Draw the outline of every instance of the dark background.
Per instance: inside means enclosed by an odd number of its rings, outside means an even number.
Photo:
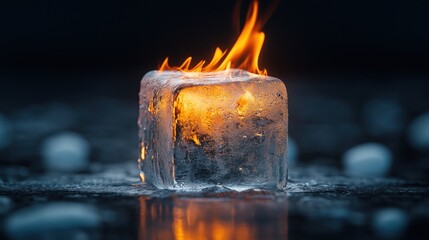
[[[234,1],[133,1],[129,0],[119,1],[43,1],[11,1],[2,4],[1,10],[3,66],[21,68],[25,67],[77,71],[98,68],[142,68],[142,71],[152,69],[167,55],[177,58],[184,58],[190,54],[199,58],[210,56],[214,46],[229,47],[234,40],[236,35],[231,23]],[[405,70],[426,70],[424,59],[428,58],[429,51],[427,47],[429,33],[426,29],[429,18],[427,12],[429,5],[426,1],[401,1],[397,0],[359,1],[283,1],[266,27],[267,39],[263,55],[262,63],[269,67],[273,73],[279,74],[307,72],[311,70],[336,71],[355,70],[378,71]],[[261,1],[262,7],[271,1]]]
[[[216,46],[225,49],[231,47],[238,33],[232,23],[232,14],[235,1],[231,0],[227,1],[149,1],[145,0],[101,1],[66,0],[62,1],[14,1],[2,2],[0,10],[1,36],[0,40],[2,72],[33,75],[47,73],[64,75],[81,74],[88,71],[104,73],[109,70],[122,70],[135,74],[138,79],[147,71],[156,68],[166,56],[170,56],[171,60],[177,64],[190,55],[198,59],[205,59],[211,56]],[[313,0],[293,1],[283,1],[264,29],[267,37],[263,50],[260,65],[267,68],[272,75],[286,78],[291,75],[306,75],[320,73],[371,73],[384,74],[409,73],[426,73],[427,67],[429,33],[427,29],[429,2],[421,1],[379,0],[342,1],[338,0],[322,1]],[[130,85],[130,90],[134,89],[137,81],[133,79],[116,81],[118,85]],[[66,84],[74,85],[86,80],[75,79]],[[271,1],[261,1],[262,11]],[[248,1],[244,1],[244,11]],[[33,80],[23,80],[27,83]]]
[[[177,65],[190,55],[197,60],[210,58],[217,46],[226,49],[232,46],[238,34],[232,20],[235,1],[168,1],[126,0],[118,1],[43,0],[39,1],[9,1],[1,3],[0,12],[0,60],[0,113],[14,123],[21,123],[8,148],[0,151],[7,164],[25,163],[31,167],[40,160],[38,147],[41,141],[52,134],[65,130],[79,132],[92,143],[92,161],[105,160],[107,155],[110,163],[137,159],[137,118],[139,81],[146,72],[157,68],[166,56],[170,56],[170,62]],[[302,162],[318,162],[340,165],[341,154],[354,145],[367,142],[377,142],[387,145],[395,155],[395,167],[392,174],[414,178],[427,178],[427,152],[414,149],[407,139],[407,127],[415,118],[429,109],[427,97],[428,83],[429,32],[427,26],[429,22],[429,1],[369,0],[350,1],[290,0],[282,2],[265,27],[266,39],[261,55],[260,66],[267,69],[269,74],[283,79],[288,86],[290,109],[290,134],[297,142]],[[22,131],[23,119],[43,121],[56,126],[38,134]],[[368,111],[374,115],[374,111],[399,130],[378,133],[374,131]],[[400,114],[391,122],[391,107],[371,108],[374,101],[391,103]],[[401,174],[402,164],[412,170],[412,174]],[[249,1],[243,1],[242,21]],[[270,1],[261,1],[263,13]],[[21,149],[28,149],[28,154],[20,154]],[[117,151],[112,155],[111,145]],[[56,114],[58,109],[67,113]]]

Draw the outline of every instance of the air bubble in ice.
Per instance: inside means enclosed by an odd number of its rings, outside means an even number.
[[[343,159],[343,163],[344,169],[346,174],[351,176],[380,177],[386,175],[389,171],[391,167],[392,163],[392,154],[390,150],[385,146],[381,144],[375,143],[366,143],[354,147],[350,149],[344,154]]]
[[[42,155],[43,159],[46,169],[52,171],[67,172],[71,172],[80,171],[86,169],[88,165],[89,159],[90,147],[88,141],[78,134],[69,132],[64,132],[59,134],[52,136],[48,138],[43,142],[42,149]]]
[[[419,149],[429,149],[429,112],[427,112],[423,114],[414,119],[408,129],[408,138],[410,143],[414,148]]]
[[[407,214],[403,210],[395,208],[388,208],[377,211],[373,217],[372,224],[373,229],[380,237],[389,238],[395,237],[399,237],[406,231],[409,221]]]

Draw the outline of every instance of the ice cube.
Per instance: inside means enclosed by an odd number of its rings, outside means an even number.
[[[158,188],[174,188],[199,189],[216,185],[223,185],[227,187],[252,187],[282,189],[286,186],[287,172],[287,95],[284,83],[277,78],[262,76],[239,70],[229,70],[220,72],[200,73],[185,73],[177,71],[154,71],[147,73],[141,81],[139,126],[140,145],[140,165],[147,183]]]
[[[376,177],[380,177],[386,175],[389,171],[391,167],[392,163],[392,154],[390,150],[385,146],[381,144],[375,143],[367,143],[365,144],[358,145],[350,149],[344,154],[343,159],[343,163],[346,174],[353,176]]]

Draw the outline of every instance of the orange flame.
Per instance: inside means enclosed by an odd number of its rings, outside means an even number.
[[[259,69],[258,64],[259,55],[263,45],[265,37],[264,33],[259,30],[263,26],[262,21],[258,17],[258,12],[259,6],[257,0],[254,0],[249,8],[245,24],[238,38],[227,55],[227,50],[223,51],[218,47],[216,49],[212,59],[208,64],[203,60],[197,63],[195,66],[191,67],[192,57],[188,57],[179,67],[172,67],[168,65],[168,56],[162,64],[159,70],[161,71],[166,70],[176,70],[186,72],[206,72],[227,70],[228,69],[233,68],[246,70],[250,72],[262,75],[267,75],[266,69]]]

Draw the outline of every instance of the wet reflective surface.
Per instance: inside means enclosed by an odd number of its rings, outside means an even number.
[[[417,239],[428,233],[427,226],[429,222],[429,186],[424,183],[385,178],[371,179],[344,177],[334,168],[311,167],[297,168],[291,171],[287,193],[276,193],[251,190],[244,192],[234,192],[224,188],[212,188],[200,193],[190,193],[167,191],[156,191],[138,183],[138,178],[130,177],[127,169],[132,166],[116,165],[114,169],[107,170],[100,174],[48,175],[34,176],[33,180],[11,180],[0,182],[0,239],[306,239],[310,238],[347,239],[411,238]]]

